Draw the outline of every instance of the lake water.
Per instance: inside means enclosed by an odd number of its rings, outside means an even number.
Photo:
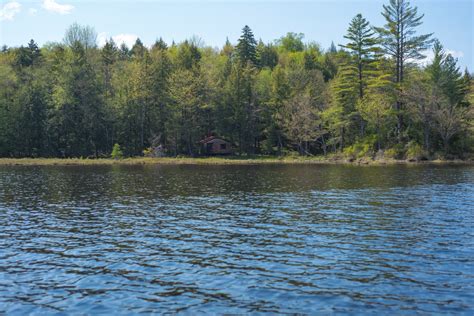
[[[281,166],[200,166],[0,167],[0,314],[133,314],[143,312],[197,314],[207,313],[268,314],[284,313],[387,314],[474,314],[474,166],[402,166],[370,167],[306,165]]]

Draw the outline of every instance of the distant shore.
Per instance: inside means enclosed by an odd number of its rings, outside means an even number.
[[[405,160],[381,159],[374,160],[365,158],[353,160],[331,157],[323,157],[319,156],[313,157],[273,157],[269,156],[239,157],[231,156],[233,157],[218,157],[180,158],[150,158],[140,157],[120,159],[118,160],[107,158],[91,159],[69,158],[0,158],[0,166],[28,166],[79,165],[248,165],[271,164],[333,164],[356,165],[395,165],[399,164],[414,165],[418,165],[431,164],[435,165],[450,164],[463,164],[474,165],[474,160],[440,160],[418,161]]]

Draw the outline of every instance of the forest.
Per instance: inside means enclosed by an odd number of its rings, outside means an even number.
[[[160,38],[149,48],[138,38],[132,47],[117,44],[110,38],[102,48],[97,45],[97,34],[93,28],[75,23],[68,28],[61,42],[47,43],[41,47],[33,40],[21,47],[2,47],[0,54],[0,157],[109,157],[115,144],[119,145],[125,156],[144,156],[154,147],[161,145],[169,156],[198,156],[199,141],[209,135],[217,135],[232,143],[236,155],[338,155],[355,159],[362,157],[383,157],[395,159],[466,159],[473,156],[474,140],[473,126],[474,80],[468,70],[460,69],[455,58],[448,54],[434,34],[420,34],[416,31],[424,19],[416,7],[404,0],[390,0],[382,9],[385,25],[375,27],[360,14],[348,21],[346,42],[326,49],[314,42],[306,42],[303,34],[291,32],[274,41],[265,43],[247,26],[243,27],[240,38],[226,41],[224,46],[219,48],[207,46],[196,36],[179,43],[166,43]],[[424,57],[431,50],[433,58],[426,63]]]

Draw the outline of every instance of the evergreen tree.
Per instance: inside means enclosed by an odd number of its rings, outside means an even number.
[[[420,35],[416,36],[416,27],[422,24],[422,19],[424,15],[419,15],[416,7],[411,7],[409,0],[390,0],[389,5],[384,5],[382,14],[386,21],[385,27],[376,27],[374,28],[379,34],[384,53],[392,57],[395,64],[395,81],[399,86],[399,90],[404,80],[407,61],[421,59],[425,57],[421,52],[429,47],[431,43],[430,38],[432,34]],[[400,140],[403,126],[403,105],[400,99],[398,99],[395,106],[397,113],[397,134]]]
[[[336,122],[340,130],[337,132],[340,138],[338,142],[341,150],[344,148],[348,140],[346,138],[346,134],[351,135],[353,139],[358,133],[351,130],[353,126],[357,122],[360,128],[360,134],[363,136],[365,122],[356,110],[356,105],[359,99],[357,81],[358,83],[357,69],[355,65],[348,63],[347,65],[343,66],[331,83],[334,104],[332,105],[337,109],[334,109],[332,115],[333,122]]]
[[[6,58],[6,54],[2,54],[0,57],[2,62],[0,62],[0,156],[14,156],[17,138],[15,137],[17,130],[16,126],[15,104],[16,102],[18,89],[21,84],[16,71],[15,72],[12,64],[5,62]]]
[[[68,157],[79,156],[97,155],[105,150],[104,127],[104,113],[101,86],[97,79],[97,75],[84,47],[80,42],[75,42],[71,48],[70,63],[70,71],[63,73],[64,78],[60,88],[64,91],[64,97],[58,98],[56,107],[60,108],[59,137],[61,138],[59,146],[64,156]]]
[[[363,98],[358,100],[356,109],[361,116],[363,120],[367,122],[367,129],[369,133],[365,133],[368,138],[367,134],[375,136],[377,150],[381,150],[383,146],[389,146],[391,139],[389,135],[394,130],[390,127],[395,123],[394,111],[392,109],[392,105],[396,97],[395,88],[390,75],[391,64],[386,60],[380,57],[373,65],[372,75],[368,78],[366,92]]]
[[[271,91],[270,89],[271,94],[269,102],[270,116],[270,122],[268,123],[267,136],[271,142],[272,147],[276,144],[278,154],[281,154],[283,148],[285,136],[286,113],[285,105],[291,94],[291,90],[287,75],[282,67],[278,66],[272,73]]]
[[[160,39],[148,50],[139,39],[130,51],[124,43],[119,48],[109,39],[101,49],[96,46],[93,29],[76,25],[68,29],[64,44],[54,43],[40,47],[32,40],[27,46],[7,48],[0,52],[0,156],[14,157],[37,156],[77,157],[82,156],[108,156],[117,142],[127,156],[141,155],[148,146],[163,145],[169,153],[195,155],[201,138],[207,135],[218,135],[231,141],[241,154],[266,153],[279,154],[287,150],[297,150],[302,154],[325,154],[331,150],[352,157],[374,154],[378,148],[389,157],[407,157],[422,142],[427,153],[445,152],[450,157],[465,157],[473,151],[472,105],[474,98],[474,83],[470,74],[461,72],[455,58],[445,52],[439,42],[435,42],[433,62],[427,66],[411,62],[429,41],[429,36],[416,36],[414,32],[421,21],[417,13],[404,1],[399,0],[386,7],[386,16],[394,21],[380,31],[384,55],[377,52],[368,22],[359,14],[352,20],[346,35],[347,42],[338,52],[335,47],[323,53],[316,43],[302,44],[302,34],[289,33],[274,44],[255,43],[250,29],[246,27],[236,48],[228,40],[220,51],[204,45],[198,37],[169,47]],[[404,120],[403,138],[397,128],[401,114]],[[404,106],[397,112],[396,102]],[[406,28],[398,33],[397,26]]]
[[[232,44],[230,42],[228,38],[226,38],[226,41],[224,46],[221,51],[221,54],[226,56],[226,57],[230,59],[234,50],[234,48]]]
[[[260,41],[257,47],[257,51],[258,63],[259,67],[262,68],[269,67],[267,68],[273,69],[278,63],[278,53],[274,46],[270,44],[266,45],[261,41]]]
[[[256,127],[257,119],[257,107],[254,89],[255,73],[253,67],[249,64],[242,66],[237,64],[233,65],[231,73],[226,84],[226,98],[225,102],[230,109],[230,120],[232,125],[230,139],[235,141],[238,144],[240,153],[255,153],[256,149],[257,135]]]
[[[349,26],[347,33],[344,37],[350,41],[346,45],[339,45],[348,50],[350,55],[340,68],[333,86],[336,104],[341,107],[339,112],[342,117],[340,118],[341,126],[341,140],[344,145],[344,135],[351,126],[352,122],[357,123],[360,134],[363,138],[365,131],[365,122],[356,110],[356,103],[363,98],[370,78],[373,74],[373,65],[377,56],[376,40],[367,20],[358,13],[352,20]],[[357,132],[349,134],[356,135]]]
[[[448,97],[450,102],[455,105],[460,105],[465,99],[466,93],[470,83],[469,79],[466,80],[466,76],[462,74],[462,73],[457,65],[457,60],[450,55],[445,53],[442,44],[436,39],[433,49],[433,55],[434,53],[433,61],[426,69],[433,83]]]
[[[104,95],[107,100],[112,94],[111,79],[112,73],[112,68],[113,64],[117,61],[118,55],[118,49],[115,43],[112,38],[106,41],[106,43],[102,49],[101,54],[104,76]]]
[[[367,84],[366,75],[370,75],[370,66],[375,61],[377,50],[376,46],[377,41],[374,37],[375,34],[370,27],[369,22],[359,14],[351,20],[347,33],[344,37],[350,41],[345,45],[341,45],[341,47],[348,49],[353,57],[353,62],[350,63],[355,66],[357,73],[357,81],[359,98],[363,98],[364,94],[364,90]]]
[[[245,25],[242,31],[242,34],[240,38],[236,47],[238,56],[241,62],[245,64],[249,62],[253,65],[257,65],[257,53],[256,46],[257,48],[257,43],[251,30],[249,26]]]
[[[150,54],[151,60],[151,78],[149,87],[150,91],[151,106],[150,113],[150,130],[149,137],[151,137],[150,144],[154,142],[158,142],[158,144],[166,145],[167,136],[167,132],[165,127],[170,111],[171,96],[170,95],[170,78],[172,71],[172,64],[167,50],[161,45],[155,45]]]
[[[18,94],[18,129],[16,135],[16,149],[20,156],[35,157],[41,156],[46,154],[46,131],[48,104],[47,91],[47,83],[39,77],[38,71],[34,70],[28,70],[32,73],[35,72],[34,76],[28,76]]]
[[[187,40],[180,44],[178,48],[177,60],[176,60],[178,67],[189,70],[199,66],[199,62],[202,57],[201,53],[198,48],[195,44]]]
[[[123,157],[123,153],[119,144],[117,143],[115,143],[113,147],[113,149],[111,153],[111,158],[117,160],[122,159]]]
[[[152,47],[152,49],[155,49],[166,50],[168,47],[165,41],[160,37],[159,40],[156,41]]]
[[[146,47],[144,46],[142,41],[138,38],[137,38],[135,43],[132,48],[130,52],[131,56],[135,58],[143,58],[145,55],[147,51]]]
[[[129,49],[125,43],[122,43],[119,49],[119,59],[122,60],[126,60],[130,57],[131,53]]]
[[[334,54],[338,53],[337,52],[337,48],[333,41],[331,41],[331,44],[329,49],[329,53]]]
[[[41,52],[39,48],[33,39],[29,42],[27,47],[22,46],[18,49],[16,57],[16,63],[15,61],[16,66],[20,68],[23,67],[27,67],[31,66],[37,62],[41,56]]]
[[[202,136],[206,134],[206,130],[204,121],[207,95],[205,87],[205,81],[201,76],[201,72],[196,69],[179,69],[170,77],[170,92],[173,104],[170,117],[172,119],[167,123],[169,128],[169,134],[175,149],[175,154],[183,153],[191,156],[196,154],[196,145]]]
[[[445,53],[443,47],[440,42],[436,39],[433,49],[434,57],[433,62],[426,68],[434,87],[437,91],[436,106],[433,116],[435,126],[443,142],[444,150],[448,154],[451,139],[464,128],[464,124],[463,119],[466,115],[466,109],[464,105],[469,103],[466,100],[468,90],[467,83],[462,73],[457,65],[457,61],[449,54]]]

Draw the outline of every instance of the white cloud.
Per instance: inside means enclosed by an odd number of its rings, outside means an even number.
[[[19,13],[21,10],[21,4],[16,1],[12,1],[7,3],[0,8],[0,21],[7,20],[12,21],[15,15]]]
[[[427,57],[417,62],[420,66],[426,66],[432,63],[432,62],[434,58],[434,54],[432,50],[428,50],[423,52],[422,53]],[[446,55],[450,54],[454,59],[462,58],[464,57],[464,53],[462,51],[458,51],[454,50],[444,49],[444,51]]]
[[[464,53],[462,51],[450,50],[446,50],[446,54],[450,54],[453,58],[462,58],[464,57]]]
[[[107,39],[108,39],[107,34],[106,32],[102,32],[98,34],[97,39],[97,40],[99,47],[103,47],[106,43]]]
[[[34,8],[30,8],[28,11],[29,15],[34,16],[36,16],[38,10]]]
[[[119,34],[111,37],[113,38],[113,39],[116,44],[120,47],[121,44],[124,43],[130,48],[134,45],[138,37],[137,35],[133,34]]]
[[[434,55],[433,51],[430,49],[431,50],[423,51],[422,54],[426,56],[424,59],[416,61],[419,65],[424,67],[425,66],[429,65],[433,61]]]
[[[136,34],[119,34],[112,36],[108,36],[107,32],[102,32],[98,34],[98,41],[99,47],[103,47],[108,39],[111,37],[117,46],[120,47],[123,43],[127,45],[129,49],[130,48],[134,45],[138,37]]]
[[[71,12],[74,8],[74,6],[73,5],[65,4],[60,4],[55,1],[57,0],[43,0],[43,2],[42,7],[48,11],[58,13],[63,15],[71,13]]]

